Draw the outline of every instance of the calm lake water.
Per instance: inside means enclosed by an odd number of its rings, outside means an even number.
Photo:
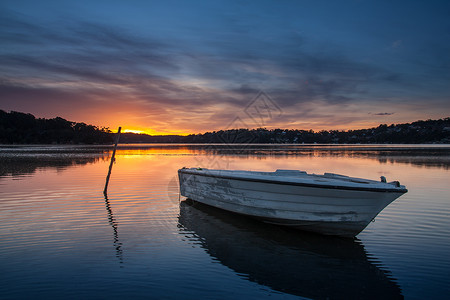
[[[159,299],[296,299],[301,298],[324,299],[384,299],[397,298],[418,299],[449,299],[450,288],[450,146],[322,146],[294,145],[265,146],[187,145],[122,145],[116,155],[107,198],[102,193],[109,164],[110,148],[94,146],[0,146],[0,299],[129,299],[136,298]],[[310,234],[261,223],[196,203],[190,203],[178,195],[177,170],[183,166],[268,171],[279,169],[297,169],[319,174],[330,172],[378,180],[382,174],[390,181],[398,180],[410,190],[382,211],[368,227],[353,240]]]

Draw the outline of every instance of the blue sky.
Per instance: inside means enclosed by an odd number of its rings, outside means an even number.
[[[70,120],[114,128],[120,125],[126,128],[154,133],[194,133],[237,127],[296,128],[301,129],[350,129],[371,127],[383,123],[401,123],[423,119],[449,117],[450,110],[450,2],[446,1],[129,1],[3,1],[0,8],[0,109],[28,112],[40,117],[60,116]],[[269,97],[280,111],[262,124],[256,124],[243,112],[261,92]]]

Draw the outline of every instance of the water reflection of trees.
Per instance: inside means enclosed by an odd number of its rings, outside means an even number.
[[[450,169],[450,147],[443,145],[314,145],[292,144],[155,144],[149,145],[141,144],[123,145],[119,145],[119,151],[138,151],[143,154],[147,151],[158,150],[159,153],[163,153],[201,155],[212,155],[222,157],[237,156],[247,158],[256,158],[260,159],[282,157],[332,157],[363,158],[377,160],[381,163],[392,163],[407,164],[424,167]]]
[[[336,238],[304,233],[262,223],[188,200],[180,203],[179,227],[180,233],[187,237],[186,241],[202,248],[213,258],[245,279],[281,292],[314,299],[403,299],[400,288],[389,272],[378,267],[379,261],[372,256],[368,256],[363,246],[359,240]]]
[[[193,150],[200,154],[224,156],[233,155],[238,155],[242,157],[257,157],[261,158],[270,157],[333,157],[362,158],[378,160],[381,163],[391,163],[408,164],[416,166],[437,168],[450,169],[450,147],[434,148],[424,148],[420,147],[416,148],[409,147],[405,148],[385,147],[378,149],[375,147],[337,147],[327,146],[322,148],[318,147],[284,146],[280,145],[274,146],[255,146],[251,145],[241,148],[231,145],[230,147],[219,145],[202,148],[197,148]]]
[[[52,154],[14,155],[10,155],[0,154],[0,176],[11,176],[15,177],[32,174],[41,168],[52,168],[61,171],[73,166],[91,164],[98,162],[98,161],[108,159],[108,154],[92,154],[88,155],[84,154],[82,155],[78,154]]]
[[[250,144],[163,144],[120,144],[118,150],[121,155],[130,153],[135,155],[153,153],[179,155],[212,155],[222,157],[230,157],[235,156],[261,159],[283,157],[332,157],[361,158],[377,160],[381,163],[404,164],[429,168],[435,168],[450,169],[450,146],[419,145],[415,146],[405,145],[401,146],[383,145],[320,145]],[[36,168],[41,167],[67,168],[72,165],[93,163],[101,159],[108,159],[113,147],[107,146],[93,146],[71,145],[55,146],[0,146],[0,176],[8,174],[27,174],[35,172]]]

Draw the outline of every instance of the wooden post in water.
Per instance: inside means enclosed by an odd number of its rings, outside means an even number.
[[[105,185],[103,193],[104,193],[105,197],[107,196],[107,190],[110,177],[112,169],[113,164],[115,161],[115,156],[116,150],[119,140],[121,131],[121,127],[119,127],[115,139],[115,143],[111,159]]]

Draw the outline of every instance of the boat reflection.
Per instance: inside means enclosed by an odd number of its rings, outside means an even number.
[[[187,200],[180,203],[179,228],[182,234],[188,237],[188,241],[201,247],[211,256],[216,259],[222,264],[248,280],[269,287],[274,290],[299,296],[316,299],[402,299],[401,290],[388,271],[378,268],[374,257],[369,259],[363,246],[358,239],[346,239],[316,235],[292,230],[259,222],[196,202]]]

